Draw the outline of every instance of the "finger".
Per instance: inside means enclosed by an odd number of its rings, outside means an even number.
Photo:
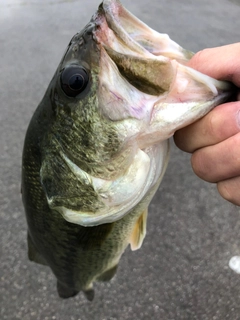
[[[202,50],[195,54],[191,60],[189,61],[187,65],[197,70],[214,78],[221,80],[227,80],[233,82],[236,86],[240,86],[240,65],[239,61],[240,51],[240,43],[237,43],[229,45],[214,48],[206,49]]]
[[[209,182],[217,182],[235,177],[240,175],[240,132],[226,140],[215,145],[207,147],[200,149],[193,153],[191,161],[194,172],[201,178]]]
[[[195,123],[184,128],[176,132],[174,136],[174,140],[176,145],[182,150],[188,152],[193,152],[197,149],[216,144],[236,134],[240,131],[240,102],[231,102],[219,106],[214,109],[204,117]]]
[[[233,178],[219,182],[217,183],[217,187],[220,194],[224,199],[236,205],[240,206],[240,176]]]

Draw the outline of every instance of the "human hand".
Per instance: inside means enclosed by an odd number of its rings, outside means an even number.
[[[176,132],[174,136],[175,143],[181,150],[192,153],[191,163],[195,174],[204,180],[213,183],[217,183],[217,187],[220,194],[223,198],[239,206],[240,206],[240,100],[240,90],[236,101],[223,104],[215,108],[204,117],[198,121]],[[240,88],[240,48],[240,43],[210,49],[206,49],[195,54],[187,65],[218,80],[228,80]]]

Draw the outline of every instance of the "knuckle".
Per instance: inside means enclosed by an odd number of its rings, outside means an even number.
[[[197,150],[199,151],[194,152],[191,158],[191,163],[194,173],[199,177],[204,180],[208,180],[208,172],[207,167],[205,163],[204,158],[202,155],[202,154],[201,150]]]
[[[209,155],[207,148],[203,148],[198,150],[194,152],[191,158],[191,163],[194,173],[200,178],[205,181],[212,183],[219,181],[218,178],[218,170],[216,170],[215,166],[215,162],[212,158],[211,152]]]
[[[217,139],[219,135],[217,123],[217,118],[216,118],[214,113],[209,113],[207,117],[207,123],[204,130],[205,130],[204,134],[213,139],[210,140],[215,140]]]

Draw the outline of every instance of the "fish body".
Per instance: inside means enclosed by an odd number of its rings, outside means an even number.
[[[28,234],[29,260],[50,266],[57,279],[57,286],[60,297],[67,298],[75,295],[82,290],[90,301],[94,298],[93,283],[97,281],[108,281],[114,276],[121,256],[128,245],[134,250],[140,248],[146,233],[146,225],[148,205],[159,186],[167,166],[169,155],[168,139],[176,130],[197,120],[229,96],[229,85],[210,78],[185,66],[192,54],[179,46],[166,35],[158,33],[148,27],[130,13],[116,0],[104,0],[87,26],[73,37],[40,104],[32,117],[26,135],[23,153],[22,180],[22,193],[28,226]]]

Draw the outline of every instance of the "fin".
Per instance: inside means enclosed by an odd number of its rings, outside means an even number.
[[[84,294],[88,301],[93,301],[94,297],[95,294],[94,289],[90,289],[82,292],[84,293]]]
[[[76,295],[80,292],[76,290],[63,285],[64,284],[61,284],[58,280],[57,282],[57,289],[59,297],[65,299],[76,296]]]
[[[29,260],[39,264],[48,266],[47,262],[46,261],[43,257],[38,251],[32,241],[31,237],[28,232],[27,236],[28,248],[28,256]]]
[[[133,251],[139,249],[141,246],[145,237],[146,233],[146,227],[147,219],[148,209],[146,209],[139,218],[136,223],[133,229],[130,239],[131,250]]]
[[[102,282],[109,281],[113,278],[117,271],[118,265],[115,266],[101,274],[97,279],[99,281],[104,281]]]

